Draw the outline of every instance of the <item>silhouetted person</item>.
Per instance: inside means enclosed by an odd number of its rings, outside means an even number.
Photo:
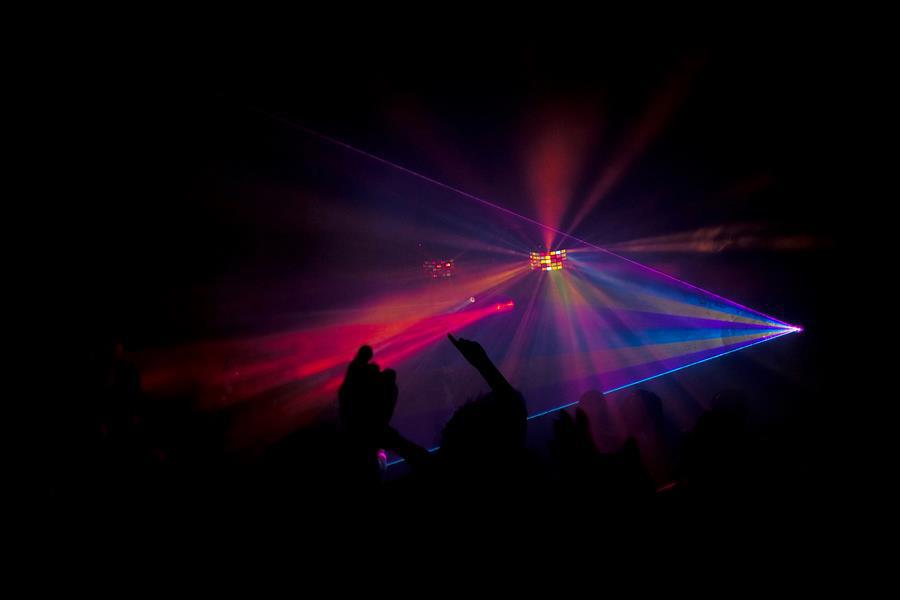
[[[752,442],[747,426],[745,406],[741,395],[730,392],[717,396],[713,408],[700,416],[693,430],[685,439],[681,476],[682,484],[693,500],[717,500],[728,497],[732,498],[750,491],[755,483],[751,470]]]
[[[574,418],[566,411],[561,412],[554,423],[554,437],[551,444],[555,482],[559,487],[562,494],[570,496],[569,500],[631,508],[638,504],[644,504],[651,499],[655,488],[652,479],[643,465],[637,444],[633,438],[629,438],[616,451],[601,453],[597,448],[591,434],[591,425],[586,412],[578,407]]]
[[[666,485],[674,479],[675,450],[677,446],[677,437],[676,433],[664,415],[662,400],[655,394],[645,389],[638,389],[626,396],[622,405],[623,420],[628,433],[636,442],[645,466],[658,486]]]
[[[628,436],[625,434],[622,418],[617,409],[601,391],[595,390],[589,390],[581,395],[578,405],[580,409],[584,411],[589,422],[591,435],[598,450],[603,453],[611,453],[620,450]]]
[[[339,419],[344,467],[353,484],[370,485],[378,482],[380,472],[379,451],[384,445],[387,429],[396,405],[398,394],[395,371],[389,369],[381,370],[377,364],[370,362],[374,351],[368,346],[362,346],[348,368],[347,373],[339,391]]]
[[[440,448],[433,457],[395,432],[391,431],[391,448],[410,462],[412,466],[431,470],[426,476],[432,484],[436,482],[443,487],[459,490],[460,486],[483,485],[494,487],[515,481],[520,483],[525,462],[525,448],[527,417],[524,401],[521,396],[509,383],[477,342],[455,337],[449,333],[448,338],[472,366],[476,368],[491,388],[490,392],[468,402],[457,410],[442,431]]]

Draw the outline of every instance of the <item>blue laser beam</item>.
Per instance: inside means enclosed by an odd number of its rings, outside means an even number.
[[[324,141],[361,155],[372,160],[479,203],[532,224],[616,258],[733,306],[765,318],[771,322],[783,326],[783,331],[738,348],[727,351],[608,390],[603,393],[609,394],[700,364],[791,333],[802,331],[802,327],[792,325],[715,293],[596,245],[571,234],[550,226],[489,201],[415,171],[309,128],[291,119],[254,108],[253,110],[281,123]],[[526,419],[531,420],[578,404],[577,401],[531,415]],[[387,462],[387,468],[405,461],[402,459]],[[440,447],[434,447],[428,452],[435,452]]]
[[[647,377],[604,391],[603,394],[608,395],[639,384],[694,366],[707,362],[738,351],[794,333],[803,331],[802,327],[792,326],[783,331],[740,347],[727,351]],[[527,417],[529,421],[579,404],[579,401],[573,401],[560,406],[536,413]],[[403,462],[406,462],[402,458],[386,463],[386,468]],[[428,450],[431,454],[441,447],[437,446]]]
[[[405,462],[405,459],[400,458],[393,461],[387,462],[386,464],[386,468],[401,463]],[[429,453],[433,453],[440,449],[440,446],[436,446],[432,448],[427,450]]]
[[[740,347],[730,350],[696,361],[644,378],[601,392],[606,395],[661,377],[721,357],[783,336],[802,331],[802,328],[796,327],[792,327],[784,331],[764,338]],[[530,420],[565,409],[578,404],[578,400],[544,411],[529,416],[526,420]]]

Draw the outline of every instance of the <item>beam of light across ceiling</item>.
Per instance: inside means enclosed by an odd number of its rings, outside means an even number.
[[[551,227],[533,219],[418,172],[314,130],[294,120],[259,109],[252,109],[254,111],[297,130],[326,142],[343,148],[444,189],[525,221],[629,263],[640,268],[708,295],[728,304],[759,315],[786,327],[795,327],[785,322],[751,308],[663,272],[598,246],[564,231]]]

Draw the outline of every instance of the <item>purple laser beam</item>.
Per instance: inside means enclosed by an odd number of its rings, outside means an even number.
[[[615,253],[567,233],[484,199],[378,156],[316,131],[290,119],[257,109],[253,110],[314,137],[354,152],[422,180],[460,195],[543,228],[614,257],[708,295],[731,305],[766,318],[773,322],[796,331],[802,329],[715,293],[633,260]]]

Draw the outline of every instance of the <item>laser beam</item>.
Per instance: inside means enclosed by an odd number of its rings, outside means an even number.
[[[345,149],[447,190],[565,237],[665,278],[706,294],[735,307],[757,314],[786,327],[795,327],[788,323],[710,291],[618,254],[556,228],[549,226],[529,217],[423,174],[312,129],[292,119],[256,108],[251,108],[253,111],[321,140]]]
[[[602,392],[605,396],[672,373],[716,359],[721,357],[783,336],[802,331],[802,328],[793,326],[786,330],[740,347],[733,349],[659,373],[654,375],[637,380]],[[526,419],[530,421],[565,409],[579,404],[579,401],[574,401],[559,406],[530,415]],[[404,459],[400,458],[386,463],[386,468],[403,462],[405,462]],[[440,449],[440,445],[427,450],[432,453]]]

